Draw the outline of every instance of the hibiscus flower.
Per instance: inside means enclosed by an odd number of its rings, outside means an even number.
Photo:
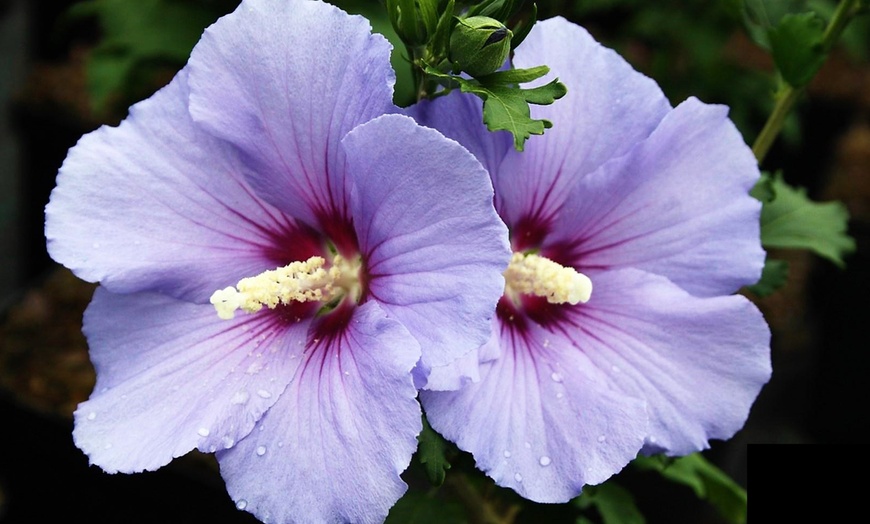
[[[543,502],[564,502],[577,495],[584,485],[602,483],[641,452],[683,455],[708,447],[708,440],[729,438],[745,423],[751,404],[770,375],[769,331],[758,309],[735,291],[758,280],[765,257],[759,241],[759,203],[747,194],[760,176],[752,154],[727,116],[727,108],[690,99],[672,108],[654,81],[635,71],[614,52],[601,46],[583,29],[560,18],[539,23],[515,53],[515,67],[548,64],[552,75],[567,84],[569,94],[552,107],[535,105],[533,117],[552,120],[553,128],[529,141],[523,154],[512,150],[509,135],[488,133],[481,123],[480,104],[475,98],[457,93],[417,105],[409,111],[420,122],[440,130],[471,150],[489,171],[496,190],[496,209],[508,226],[514,255],[498,307],[493,337],[477,355],[457,362],[450,377],[474,381],[459,391],[422,391],[421,400],[432,427],[474,455],[477,465],[497,482],[530,499]]]
[[[235,504],[267,522],[381,521],[407,487],[399,476],[409,464],[422,425],[415,381],[425,381],[428,370],[443,367],[487,341],[510,255],[505,227],[493,208],[491,182],[479,162],[455,142],[394,112],[389,43],[371,32],[367,22],[324,3],[301,0],[247,0],[207,30],[184,69],[160,92],[131,108],[129,117],[116,128],[104,127],[82,138],[65,160],[47,210],[46,234],[51,255],[86,280],[101,283],[83,321],[98,379],[92,396],[75,411],[74,443],[107,472],[151,471],[194,449],[215,453]]]

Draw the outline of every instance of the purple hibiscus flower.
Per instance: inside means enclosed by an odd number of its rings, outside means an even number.
[[[576,496],[584,485],[603,482],[641,452],[681,455],[705,448],[711,438],[730,438],[744,423],[753,400],[770,375],[769,332],[761,314],[746,298],[731,294],[758,279],[765,258],[759,242],[759,203],[747,194],[759,175],[753,156],[727,117],[727,109],[690,99],[673,109],[654,81],[636,72],[613,51],[603,48],[582,29],[559,18],[539,23],[516,52],[514,64],[522,68],[544,63],[569,87],[568,95],[553,107],[535,107],[535,117],[551,119],[555,127],[529,141],[523,154],[510,149],[510,137],[488,133],[481,124],[478,100],[458,93],[413,107],[414,117],[464,144],[488,169],[496,189],[496,208],[509,227],[514,258],[506,274],[506,291],[498,306],[494,337],[479,350],[479,359],[465,358],[451,369],[474,381],[459,391],[423,391],[420,397],[432,426],[474,456],[478,466],[500,484],[538,502],[561,502]]]
[[[229,493],[238,506],[269,522],[380,521],[407,487],[398,475],[408,466],[422,423],[415,382],[487,341],[510,254],[505,227],[494,210],[491,182],[481,164],[457,143],[394,112],[389,43],[370,32],[368,22],[323,3],[303,0],[248,0],[206,31],[187,65],[166,88],[130,109],[130,116],[117,128],[104,127],[82,138],[66,158],[47,209],[46,234],[51,255],[84,279],[101,283],[83,321],[98,379],[93,395],[75,411],[74,442],[108,473],[152,470],[193,449],[216,453]]]

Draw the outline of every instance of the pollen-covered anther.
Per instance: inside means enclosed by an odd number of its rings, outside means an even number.
[[[333,265],[326,270],[324,258],[316,256],[304,261],[297,261],[276,269],[266,271],[256,276],[240,280],[235,288],[229,287],[214,292],[210,299],[221,319],[232,319],[237,309],[252,313],[260,310],[264,306],[274,310],[279,304],[287,304],[291,302],[330,301],[346,290],[342,283],[354,279],[355,275],[341,275],[349,266],[340,255],[336,255]]]
[[[517,294],[532,294],[538,296],[545,297],[549,303],[560,304],[567,303],[573,305],[590,300],[592,289],[592,282],[587,276],[570,267],[566,267],[546,258],[534,254],[514,253],[508,268],[504,273],[506,284],[506,294],[517,301]]]

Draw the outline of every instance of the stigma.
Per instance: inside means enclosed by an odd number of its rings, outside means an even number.
[[[359,275],[360,261],[351,262],[340,255],[335,255],[331,265],[326,268],[326,260],[318,255],[303,261],[299,261],[240,280],[236,286],[215,291],[209,301],[215,308],[219,317],[226,320],[234,318],[236,310],[240,309],[249,313],[260,311],[264,306],[271,309],[294,302],[304,302],[315,301],[330,302],[349,294],[354,300],[358,300],[360,292]]]
[[[534,254],[527,254],[515,252],[507,269],[504,273],[505,281],[505,294],[515,302],[519,304],[519,294],[530,294],[546,298],[549,303],[574,305],[587,302],[590,298],[592,290],[592,282],[587,276],[570,267],[566,267],[544,257]]]

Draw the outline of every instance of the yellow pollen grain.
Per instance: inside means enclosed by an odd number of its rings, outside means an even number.
[[[570,267],[566,267],[544,257],[533,254],[514,253],[509,266],[504,275],[506,282],[506,292],[510,295],[516,293],[531,294],[546,298],[549,303],[562,304],[567,303],[573,305],[586,302],[590,299],[592,290],[592,282],[587,276]]]
[[[342,268],[347,266],[340,255],[336,255],[333,265],[328,269],[324,269],[325,260],[321,257],[316,256],[304,261],[293,262],[285,266],[266,271],[256,276],[240,280],[236,287],[229,287],[214,292],[210,299],[221,319],[232,319],[237,309],[252,313],[260,310],[264,306],[274,310],[279,304],[287,304],[291,302],[328,301],[335,297],[343,289],[335,285],[342,277]]]

